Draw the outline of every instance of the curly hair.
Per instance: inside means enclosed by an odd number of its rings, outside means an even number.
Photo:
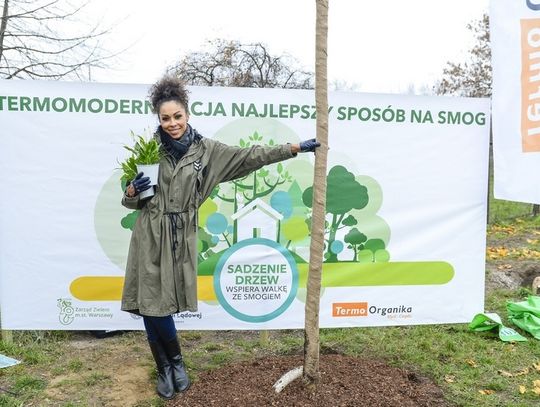
[[[185,87],[184,82],[178,78],[171,75],[165,75],[150,88],[149,97],[153,112],[158,114],[161,106],[164,102],[171,101],[175,101],[181,104],[188,113],[188,103],[189,101],[188,92]]]

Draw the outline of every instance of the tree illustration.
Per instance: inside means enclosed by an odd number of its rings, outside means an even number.
[[[362,209],[368,204],[369,200],[368,192],[367,188],[356,181],[354,175],[344,167],[339,165],[331,168],[327,176],[326,207],[326,213],[331,215],[331,220],[328,221],[326,231],[328,234],[325,257],[328,262],[337,262],[337,254],[331,251],[332,243],[336,240],[336,234],[338,230],[345,226],[352,226],[357,223],[356,219],[351,215],[347,216],[348,212],[354,209]],[[302,198],[305,205],[310,208],[313,206],[313,187],[308,187],[304,192]]]
[[[292,177],[287,170],[285,171],[282,163],[278,163],[276,168],[277,176],[270,172],[266,167],[253,172],[245,177],[231,181],[235,186],[235,192],[241,194],[244,199],[244,206],[259,198],[265,197],[271,193],[280,185],[292,181]],[[259,135],[257,131],[251,136],[249,136],[248,140],[240,139],[239,144],[242,147],[249,147],[258,144],[263,144],[263,136]],[[272,138],[265,145],[272,146],[276,145]],[[222,197],[218,195],[220,199],[227,200]]]
[[[139,210],[136,210],[131,212],[125,216],[121,219],[121,225],[124,229],[128,229],[132,231],[135,225],[135,223],[138,217],[140,212]]]
[[[330,252],[336,255],[336,256],[343,251],[344,247],[344,245],[342,241],[340,240],[334,240],[330,246]]]
[[[308,225],[305,218],[298,216],[294,216],[283,222],[282,227],[282,236],[287,240],[286,247],[288,249],[291,243],[303,241],[305,239],[309,236],[309,230]]]
[[[228,223],[227,219],[223,214],[216,212],[211,215],[207,218],[206,227],[210,232],[216,236],[222,235],[225,241],[230,248],[231,244],[228,238],[229,234],[228,227]]]
[[[385,262],[389,261],[390,256],[388,251],[386,250],[386,246],[385,242],[381,239],[370,239],[365,242],[362,249],[358,253],[358,261],[363,262]]]
[[[350,215],[344,219],[342,223],[344,226],[348,226],[349,227],[354,226],[358,224],[358,222],[354,216]]]
[[[348,244],[348,248],[353,250],[354,253],[353,260],[355,263],[357,261],[357,257],[358,251],[364,249],[364,244],[367,240],[367,236],[362,233],[356,228],[352,228],[344,237],[344,241]]]
[[[286,219],[290,217],[293,211],[292,202],[290,195],[286,192],[282,191],[276,191],[272,196],[270,200],[271,207],[281,214]]]
[[[207,198],[200,207],[198,211],[198,223],[200,227],[205,227],[209,216],[217,212],[218,208],[217,204],[210,198]]]
[[[283,191],[278,191],[271,195],[270,204],[272,208],[282,215],[284,220],[290,217],[293,211],[292,202],[291,196],[287,192]],[[279,242],[281,238],[281,220],[279,220],[278,225],[278,232],[277,241]]]
[[[207,233],[205,229],[199,226],[198,235],[198,251],[199,261],[202,261],[214,254],[214,253],[211,249],[217,245],[216,239],[214,239],[215,235]]]
[[[267,196],[276,190],[278,186],[292,181],[292,176],[284,168],[282,163],[278,163],[276,169],[277,174],[266,167],[253,172],[245,177],[230,181],[232,187],[232,191],[223,192],[224,188],[216,188],[214,191],[214,196],[223,201],[233,204],[233,214],[238,211],[241,203],[242,207],[247,205],[257,199]],[[267,143],[263,143],[264,137],[255,132],[246,140],[240,139],[238,144],[242,147],[247,147],[264,144],[270,146],[275,146],[274,140],[270,139]],[[233,243],[237,243],[237,223],[235,219],[233,234]]]
[[[307,210],[302,200],[302,194],[303,192],[296,180],[293,180],[290,187],[287,191],[291,199],[291,203],[293,210],[293,214],[296,215],[300,214],[304,215]]]

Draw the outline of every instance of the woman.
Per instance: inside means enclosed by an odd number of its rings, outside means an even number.
[[[122,302],[122,310],[142,315],[146,329],[149,345],[156,363],[158,372],[157,393],[166,400],[174,397],[175,393],[187,390],[190,384],[183,362],[172,314],[184,311],[197,311],[197,210],[217,184],[244,176],[266,165],[291,158],[299,152],[312,151],[320,145],[314,139],[304,141],[299,144],[289,144],[271,147],[257,146],[246,148],[233,147],[202,136],[189,125],[188,94],[180,80],[166,75],[150,89],[150,99],[153,110],[158,116],[159,126],[155,135],[164,153],[160,163],[159,180],[155,195],[149,200],[140,199],[139,194],[150,187],[150,179],[140,172],[126,189],[122,204],[131,209],[141,209],[131,239]]]

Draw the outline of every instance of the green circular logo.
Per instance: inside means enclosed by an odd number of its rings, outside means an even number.
[[[213,282],[216,295],[222,307],[231,315],[240,320],[248,322],[266,322],[279,316],[289,307],[296,295],[298,287],[298,271],[294,259],[289,251],[282,246],[272,240],[260,238],[244,240],[232,246],[222,255],[217,264]]]

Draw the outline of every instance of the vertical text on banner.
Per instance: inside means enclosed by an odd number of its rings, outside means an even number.
[[[521,126],[522,152],[540,152],[540,19],[521,19],[521,61],[522,65],[521,70]]]

